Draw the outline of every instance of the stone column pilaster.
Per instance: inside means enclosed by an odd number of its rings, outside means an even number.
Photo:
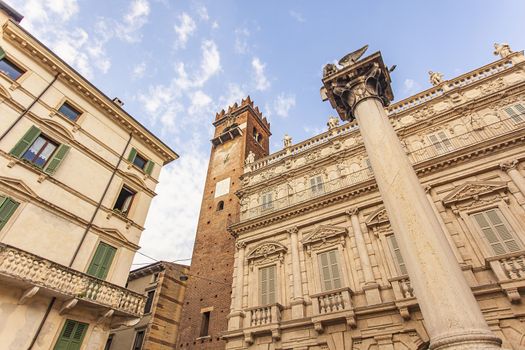
[[[382,303],[379,290],[379,286],[376,282],[373,272],[372,267],[364,238],[360,225],[357,208],[353,208],[346,212],[350,217],[354,237],[365,281],[362,287],[365,292],[368,305]]]
[[[245,249],[246,245],[245,242],[237,242],[236,245],[237,253],[236,264],[235,287],[235,291],[232,302],[233,309],[228,316],[228,330],[234,330],[239,329],[243,327],[243,323],[244,313],[242,309],[243,294],[244,282],[244,271]]]
[[[507,173],[513,182],[525,198],[525,179],[521,174],[517,168],[519,163],[516,159],[511,161],[507,161],[500,164],[500,168]]]
[[[430,350],[460,349],[464,350],[485,349],[499,349],[502,341],[490,331],[478,304],[458,264],[441,226],[428,200],[416,174],[400,142],[384,108],[393,98],[390,86],[390,77],[379,52],[356,62],[361,52],[343,58],[344,66],[334,73],[327,69],[323,82],[326,96],[344,120],[357,120],[367,154],[392,227],[407,267],[409,277],[419,304],[430,339]]]
[[[290,236],[291,253],[292,265],[293,289],[293,294],[291,300],[292,314],[292,318],[300,318],[304,317],[304,301],[302,289],[302,283],[299,253],[298,231],[297,227],[293,227],[287,230]]]

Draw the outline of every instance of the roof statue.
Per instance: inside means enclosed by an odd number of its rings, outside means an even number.
[[[443,81],[443,74],[442,74],[438,72],[429,71],[428,73],[429,75],[429,79],[430,83],[434,86],[441,84]]]
[[[245,165],[247,165],[252,164],[255,160],[255,153],[254,153],[251,151],[250,151],[247,156],[245,160]]]
[[[493,53],[495,54],[493,55],[498,55],[502,58],[506,58],[508,56],[513,52],[510,47],[509,44],[505,43],[500,43],[502,44],[495,43],[494,46],[495,49]]]
[[[339,118],[332,116],[330,116],[327,123],[328,129],[329,130],[330,130],[338,126],[339,126]]]
[[[284,148],[288,148],[288,147],[292,146],[292,137],[287,134],[284,135],[283,144]]]

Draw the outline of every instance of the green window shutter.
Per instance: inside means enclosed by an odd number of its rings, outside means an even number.
[[[13,148],[10,152],[10,154],[18,158],[20,158],[25,152],[28,149],[41,133],[40,129],[36,127],[33,125],[25,134],[22,138]]]
[[[133,162],[133,161],[135,158],[137,154],[137,150],[134,148],[132,148],[128,156],[128,161]]]
[[[101,279],[105,279],[111,265],[113,259],[117,249],[109,245],[101,242],[98,246],[90,265],[87,271],[87,274]]]
[[[71,320],[66,320],[60,336],[55,345],[54,350],[80,350],[82,342],[88,328],[88,324],[75,321]]]
[[[45,172],[51,175],[55,173],[62,161],[70,150],[70,146],[63,144],[61,144],[55,152],[52,159],[49,162],[47,166],[44,171]]]
[[[14,212],[18,206],[19,204],[8,197],[0,196],[0,229],[2,229]]]
[[[0,60],[4,58],[5,58],[5,52],[3,48],[1,46],[0,49]]]
[[[145,166],[145,170],[143,171],[149,175],[151,175],[154,167],[154,162],[150,160],[148,160]]]

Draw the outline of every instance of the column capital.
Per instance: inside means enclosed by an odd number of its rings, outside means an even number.
[[[432,186],[430,185],[426,185],[424,188],[424,190],[426,194],[430,194],[430,190],[431,192]]]
[[[289,234],[296,234],[298,233],[298,229],[297,226],[294,226],[289,228],[285,231]]]
[[[499,164],[500,168],[504,171],[507,172],[514,169],[517,169],[518,164],[519,164],[518,160],[508,160]]]
[[[345,211],[346,215],[351,216],[349,217],[356,215],[358,215],[359,211],[360,210],[356,207],[352,207],[354,208],[350,208]]]
[[[389,71],[383,62],[380,52],[377,52],[363,59],[359,60],[360,56],[365,53],[367,46],[342,58],[338,63],[343,67],[339,68],[333,64],[326,65],[323,72],[323,85],[321,93],[324,100],[329,100],[333,108],[336,109],[341,119],[347,121],[351,121],[355,119],[354,110],[358,103],[366,99],[371,98],[379,99],[384,106],[388,106],[391,100],[393,100],[393,94],[390,85],[390,78]]]
[[[238,250],[243,249],[246,247],[246,243],[243,241],[239,241],[235,243],[236,247]]]

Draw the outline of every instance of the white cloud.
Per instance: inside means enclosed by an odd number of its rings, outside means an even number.
[[[244,54],[249,52],[249,47],[248,40],[250,36],[250,33],[248,29],[244,28],[237,28],[234,33],[235,35],[235,41],[234,46],[235,52],[240,54]]]
[[[252,60],[251,64],[254,71],[254,75],[255,85],[256,90],[262,91],[266,90],[270,87],[270,83],[267,78],[264,71],[266,64],[262,63],[259,58],[255,57]]]
[[[208,113],[212,103],[212,98],[201,90],[198,90],[190,95],[191,104],[188,108],[188,113],[191,115],[195,115],[204,113],[211,115],[211,113]]]
[[[196,27],[195,21],[185,12],[178,16],[179,24],[174,25],[174,29],[177,35],[176,47],[181,48],[185,48],[187,42],[191,34],[195,31]]]
[[[304,16],[300,13],[296,11],[292,10],[291,9],[289,13],[292,18],[293,18],[297,21],[302,23],[306,22],[306,20]]]
[[[408,78],[404,80],[403,85],[403,93],[407,95],[411,95],[416,93],[420,91],[421,89],[421,85],[413,79]]]
[[[132,73],[132,77],[135,79],[138,79],[143,77],[146,71],[147,66],[146,63],[146,62],[141,62],[133,67]]]
[[[213,21],[211,28],[213,29],[217,29],[219,28],[219,24],[218,21]]]
[[[296,103],[295,95],[291,94],[286,94],[282,93],[277,96],[277,97],[273,104],[273,111],[277,115],[284,118],[288,117],[290,109],[294,107]]]
[[[200,5],[197,9],[197,13],[200,19],[204,21],[208,21],[210,17],[209,16],[207,9],[204,5]]]

